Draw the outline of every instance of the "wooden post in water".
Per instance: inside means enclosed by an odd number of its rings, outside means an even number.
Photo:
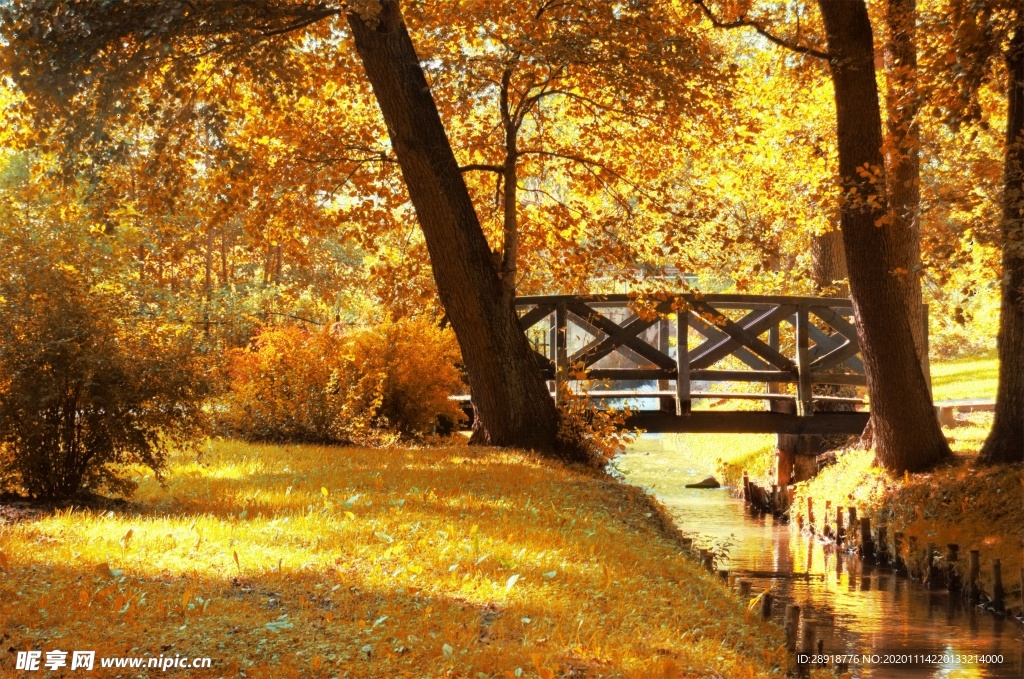
[[[860,529],[861,535],[860,539],[861,547],[861,559],[868,563],[874,563],[874,547],[870,527],[870,517],[862,517],[860,525]]]
[[[929,587],[933,589],[938,587],[937,569],[935,565],[936,547],[935,543],[927,543],[925,555],[925,561],[923,578],[927,583]]]
[[[814,526],[813,499],[812,497],[807,497],[806,501],[809,529],[811,533],[814,533]]]
[[[748,473],[745,469],[742,474],[743,492],[743,497],[745,501],[749,502],[750,498],[749,479]]]
[[[890,560],[888,550],[888,543],[887,526],[882,525],[877,527],[876,531],[877,535],[877,543],[875,546],[877,561],[886,565]]]
[[[805,617],[803,621],[801,632],[800,653],[810,657],[814,650],[815,624],[813,620]],[[810,664],[809,660],[799,664],[800,675],[805,677],[810,675]]]
[[[739,589],[739,594],[741,598],[749,600],[751,593],[751,582],[748,580],[742,580],[742,579],[738,581]]]
[[[991,564],[992,586],[993,590],[992,595],[992,606],[995,611],[1000,614],[1005,613],[1005,593],[1002,582],[1001,575],[1001,559],[992,559]]]
[[[701,566],[708,572],[712,572],[713,568],[712,560],[710,556],[710,551],[707,549],[699,549],[699,557]]]
[[[917,536],[909,536],[907,556],[907,564],[910,577],[917,577],[919,574],[919,558],[917,544],[918,540]]]
[[[727,583],[729,580],[729,570],[720,569],[718,571],[718,575],[721,580]]]
[[[959,591],[961,584],[960,579],[957,572],[956,567],[958,560],[959,545],[951,543],[947,545],[946,568],[946,583],[948,591]]]
[[[789,603],[786,607],[784,622],[784,631],[787,649],[791,652],[795,652],[800,618],[800,607]]]
[[[851,532],[851,533],[856,530],[857,520],[857,512],[855,507],[848,507],[848,519],[847,524]]]
[[[980,551],[975,549],[969,552],[968,584],[967,589],[968,600],[973,604],[978,602],[980,598],[980,591],[978,583],[980,574]]]
[[[837,544],[841,544],[845,538],[845,530],[843,520],[844,508],[840,506],[837,506],[836,515],[836,534],[835,539]]]
[[[762,620],[768,621],[771,617],[772,601],[772,596],[770,592],[766,591],[761,596],[761,602],[760,611]]]

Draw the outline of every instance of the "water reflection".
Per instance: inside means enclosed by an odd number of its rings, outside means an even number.
[[[675,464],[668,475],[658,473],[659,483],[649,484],[653,466],[665,471],[665,463],[633,456],[657,456],[657,451],[639,449],[627,454],[618,467],[640,485],[656,485],[653,492],[666,504],[684,531],[695,535],[700,546],[728,545],[728,558],[720,568],[728,568],[736,577],[751,580],[755,593],[771,585],[777,594],[774,615],[779,619],[787,603],[794,603],[815,619],[818,636],[822,637],[826,654],[874,654],[1003,655],[1003,663],[984,665],[954,661],[923,665],[849,665],[853,677],[874,678],[903,677],[937,678],[941,677],[1018,678],[1024,676],[1022,632],[1018,625],[966,606],[958,595],[928,588],[882,569],[862,564],[859,559],[800,534],[770,517],[751,516],[741,501],[734,498],[728,490],[684,489],[683,485],[703,478],[710,470]]]

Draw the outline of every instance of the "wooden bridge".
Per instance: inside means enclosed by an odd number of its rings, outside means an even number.
[[[588,397],[610,403],[654,399],[657,408],[635,409],[627,424],[655,432],[736,432],[806,434],[861,433],[868,420],[868,412],[853,409],[864,404],[860,397],[817,395],[815,385],[866,385],[850,300],[838,298],[716,294],[702,295],[689,294],[641,303],[626,295],[572,295],[519,297],[516,304],[522,326],[534,348],[538,362],[556,397],[563,382],[576,392],[586,383]],[[790,405],[764,410],[696,409],[693,403],[758,401]],[[827,402],[849,404],[843,411],[825,410]],[[756,391],[735,386],[764,384]]]

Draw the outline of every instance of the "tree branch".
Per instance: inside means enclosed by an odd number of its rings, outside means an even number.
[[[497,165],[486,164],[480,163],[476,163],[458,167],[459,171],[463,173],[471,171],[486,171],[501,174],[504,172],[504,167]]]
[[[812,47],[793,42],[784,38],[777,36],[769,31],[759,22],[742,17],[734,21],[724,22],[718,19],[707,5],[705,0],[695,0],[693,1],[715,28],[727,29],[746,28],[752,28],[760,35],[775,44],[795,52],[831,61],[833,55]]]

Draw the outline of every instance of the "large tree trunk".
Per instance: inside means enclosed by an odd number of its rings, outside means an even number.
[[[573,458],[579,451],[559,450],[557,443],[558,415],[517,317],[511,297],[502,294],[502,284],[490,250],[396,0],[382,0],[380,15],[366,20],[350,12],[349,19],[358,52],[388,128],[389,135],[427,244],[439,296],[458,339],[471,388],[474,407],[485,433],[475,439],[495,445],[520,447]]]
[[[1024,461],[1024,25],[1017,25],[1006,56],[1008,76],[1008,108],[1004,176],[1002,232],[1003,246],[1003,263],[1001,316],[998,336],[999,376],[995,415],[992,429],[982,449],[981,459],[991,463]]]
[[[864,0],[818,0],[827,34],[836,104],[840,178],[843,188],[840,223],[871,404],[876,454],[881,465],[894,472],[915,471],[929,467],[950,453],[934,412],[926,379],[916,353],[907,300],[909,276],[897,273],[904,260],[906,231],[899,231],[888,225],[880,106],[875,75],[872,30]]]
[[[892,218],[891,228],[903,234],[899,240],[904,247],[902,268],[907,279],[905,291],[915,346],[920,358],[926,381],[930,381],[926,320],[921,289],[921,254],[919,217],[920,203],[920,168],[918,112],[920,108],[917,84],[916,0],[888,0],[886,11],[887,34],[886,57],[887,86],[886,97],[888,152],[889,205]]]

